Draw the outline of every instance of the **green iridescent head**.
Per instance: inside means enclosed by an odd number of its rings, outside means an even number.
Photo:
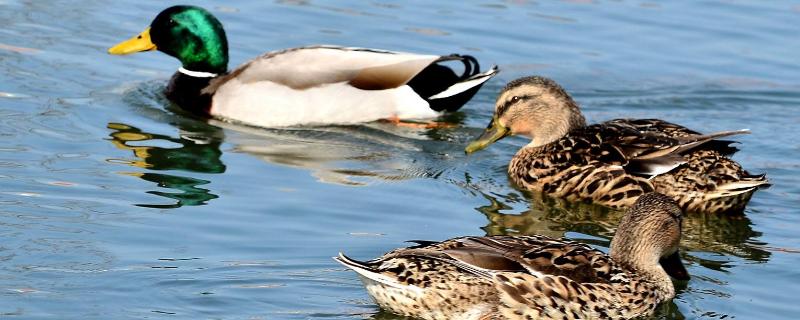
[[[210,13],[202,8],[194,6],[173,6],[162,11],[142,33],[109,49],[110,54],[126,54],[143,51],[156,50],[161,51],[180,60],[184,68],[188,70],[217,73],[223,73],[227,71],[228,57],[227,39],[221,23]]]

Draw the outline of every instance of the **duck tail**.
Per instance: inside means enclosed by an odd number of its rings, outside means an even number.
[[[710,198],[718,198],[738,196],[742,194],[753,192],[758,189],[764,189],[770,187],[771,185],[765,175],[766,174],[754,175],[746,174],[738,180],[720,185],[710,194]]]
[[[479,62],[473,57],[468,55],[450,54],[438,58],[412,78],[405,84],[410,87],[422,98],[428,102],[431,109],[438,112],[447,111],[456,111],[474,96],[483,84],[498,72],[498,66],[493,66],[485,72],[481,72]],[[463,66],[463,72],[457,74],[453,68],[444,64],[446,62],[460,62]]]
[[[438,112],[445,111],[451,112],[456,111],[469,101],[475,95],[485,82],[497,74],[499,70],[497,66],[492,66],[488,71],[475,74],[459,81],[451,85],[445,89],[424,99],[429,103],[430,108]]]
[[[452,75],[442,78],[434,76],[427,80],[439,83],[435,85],[421,83],[420,86],[428,87],[435,90],[418,89],[426,91],[421,95],[429,104],[431,109],[438,111],[456,111],[474,96],[483,84],[497,74],[499,70],[498,66],[493,66],[482,73],[477,59],[469,55],[450,54],[452,55],[443,56],[432,65],[439,69],[447,69],[447,73]],[[459,75],[455,75],[451,69],[442,66],[437,63],[447,61],[460,61],[464,66],[464,71]],[[418,92],[424,92],[417,89],[414,90]]]
[[[376,282],[388,286],[398,288],[406,287],[390,277],[387,276],[380,273],[365,262],[359,261],[348,257],[340,252],[337,257],[333,257],[333,259],[350,269],[356,272],[362,279],[365,283],[372,282]]]
[[[721,185],[716,189],[731,191],[748,190],[746,191],[763,188],[767,188],[771,185],[765,175],[766,174],[754,175],[748,175],[743,176],[740,180],[733,182]]]
[[[366,270],[371,272],[375,271],[364,262],[356,260],[346,256],[343,252],[339,252],[338,256],[332,258],[345,266],[357,272],[360,272],[355,269],[359,269]]]
[[[490,69],[484,72],[474,74],[462,79],[444,90],[427,98],[429,100],[434,100],[450,98],[467,92],[473,89],[477,91],[480,86],[498,73],[500,69],[496,66],[492,66]]]

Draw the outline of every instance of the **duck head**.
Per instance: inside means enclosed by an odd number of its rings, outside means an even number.
[[[482,149],[495,142],[509,135],[522,135],[532,138],[531,146],[540,146],[556,140],[566,135],[571,130],[585,126],[585,120],[577,105],[567,92],[553,80],[538,76],[532,76],[517,79],[506,85],[497,98],[493,117],[487,128],[479,138],[468,145],[465,151],[469,154]]]
[[[657,283],[661,283],[666,291],[674,294],[674,288],[669,278],[670,276],[679,280],[688,280],[689,276],[680,258],[678,252],[682,229],[683,212],[672,198],[658,193],[649,193],[639,197],[633,206],[627,210],[621,221],[611,242],[610,255],[615,261],[639,273],[649,276]]]
[[[173,6],[162,11],[144,31],[130,39],[117,44],[108,50],[109,54],[121,55],[144,51],[158,50],[176,58],[180,60],[184,69],[198,72],[223,73],[227,71],[228,57],[227,39],[221,23],[210,13],[202,8],[194,6]]]

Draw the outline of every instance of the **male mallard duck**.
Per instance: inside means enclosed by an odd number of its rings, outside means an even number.
[[[675,297],[675,291],[670,275],[683,281],[689,277],[679,257],[678,248],[681,235],[682,211],[671,198],[657,193],[650,193],[640,197],[621,220],[607,255],[585,244],[541,236],[508,236],[462,237],[439,242],[416,241],[419,245],[392,251],[377,259],[364,262],[353,260],[341,254],[335,259],[359,274],[370,296],[383,308],[398,314],[426,319],[626,319],[652,314],[659,304]]]
[[[159,50],[180,60],[182,65],[173,76],[166,90],[167,97],[181,107],[190,111],[258,126],[270,127],[306,124],[339,124],[365,122],[383,119],[410,119],[436,117],[440,112],[457,110],[475,94],[482,84],[498,72],[496,66],[481,74],[476,58],[456,54],[444,56],[412,54],[369,49],[328,46],[314,46],[289,49],[266,53],[227,73],[228,51],[226,36],[221,23],[209,11],[193,6],[173,6],[162,11],[142,33],[109,49],[109,53],[118,55],[144,51]],[[459,77],[449,68],[438,63],[446,61],[461,61],[466,69]]]
[[[493,118],[483,135],[466,148],[467,154],[479,150],[508,135],[518,134],[532,137],[532,142],[518,151],[511,161],[508,170],[511,180],[523,188],[573,200],[591,201],[615,208],[631,206],[637,197],[648,192],[655,191],[674,197],[684,210],[696,212],[741,212],[757,188],[769,184],[764,175],[751,175],[729,157],[738,149],[728,146],[733,142],[714,139],[749,132],[748,130],[728,131],[704,135],[681,126],[657,119],[618,119],[587,126],[578,106],[568,93],[552,80],[535,76],[514,80],[503,89],[497,100]]]

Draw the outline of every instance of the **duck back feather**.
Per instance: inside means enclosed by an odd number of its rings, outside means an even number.
[[[342,124],[365,122],[388,118],[412,119],[436,117],[443,110],[456,110],[473,96],[484,82],[497,73],[496,67],[480,74],[478,62],[470,56],[452,55],[446,56],[424,55],[357,48],[326,46],[312,46],[272,52],[259,57],[212,81],[201,93],[213,96],[209,114],[222,118],[267,127],[333,123]],[[464,65],[464,72],[459,76],[450,68],[436,63],[447,61],[461,61]],[[431,97],[449,90],[449,94],[438,97]]]

